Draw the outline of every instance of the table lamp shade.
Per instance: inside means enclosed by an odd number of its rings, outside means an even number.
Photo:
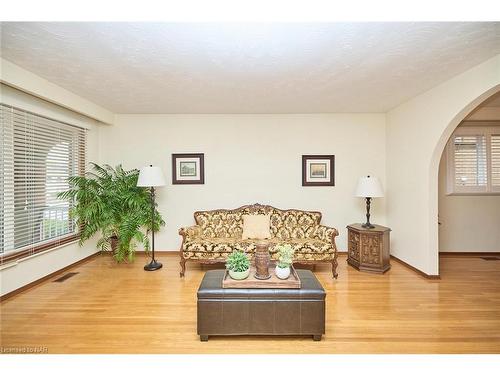
[[[162,171],[159,167],[148,166],[141,168],[138,179],[137,186],[142,187],[153,187],[164,186],[165,182]]]
[[[384,195],[382,187],[380,182],[377,177],[372,177],[368,176],[366,177],[362,177],[359,179],[355,194],[355,196],[360,197],[371,197],[369,198],[383,197]]]

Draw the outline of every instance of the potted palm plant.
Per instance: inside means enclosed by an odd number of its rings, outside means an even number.
[[[152,230],[157,231],[165,223],[158,211],[155,208],[153,224],[151,218],[151,206],[150,195],[147,188],[136,186],[139,173],[137,169],[126,171],[120,165],[115,168],[108,165],[100,166],[92,162],[92,171],[82,176],[69,177],[70,189],[57,195],[61,199],[73,201],[74,205],[70,212],[71,217],[75,218],[77,225],[81,228],[80,235],[80,245],[99,232],[101,237],[96,244],[101,251],[113,251],[114,258],[119,262],[134,259],[136,247],[140,242],[146,251],[149,251],[149,244],[148,233]]]
[[[276,266],[275,271],[276,276],[280,279],[287,279],[290,274],[290,266],[293,264],[294,250],[291,245],[287,244],[285,245],[281,245],[277,246],[278,261]]]
[[[237,280],[241,280],[245,279],[249,276],[250,270],[250,261],[246,254],[240,251],[235,251],[229,255],[226,260],[226,267],[231,278]]]

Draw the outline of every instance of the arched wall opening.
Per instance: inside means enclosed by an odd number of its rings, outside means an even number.
[[[439,203],[438,191],[439,187],[439,168],[441,157],[445,149],[447,142],[455,130],[464,119],[481,104],[492,96],[500,92],[500,83],[485,92],[469,103],[459,112],[454,116],[443,131],[436,145],[431,159],[429,168],[430,174],[429,179],[430,183],[429,192],[430,207],[429,220],[429,239],[430,243],[431,259],[435,259],[439,271],[439,225],[437,220]]]
[[[428,276],[434,277],[439,275],[438,196],[439,161],[447,140],[458,125],[474,108],[487,98],[500,90],[500,54],[392,109],[386,115],[386,210],[387,224],[391,229],[391,255]]]

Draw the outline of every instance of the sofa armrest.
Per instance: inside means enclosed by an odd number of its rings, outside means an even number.
[[[313,236],[313,238],[330,243],[334,245],[335,245],[335,237],[339,234],[338,230],[332,227],[328,227],[323,225],[319,225],[315,232]]]
[[[193,237],[200,237],[202,233],[202,231],[201,226],[197,225],[195,225],[193,226],[180,228],[179,230],[179,234],[184,238],[189,237],[195,238]]]

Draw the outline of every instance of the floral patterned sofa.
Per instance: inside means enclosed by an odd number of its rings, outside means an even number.
[[[234,250],[242,250],[253,257],[257,240],[242,239],[243,225],[242,215],[253,214],[270,214],[270,229],[272,238],[268,240],[270,244],[269,249],[272,258],[276,259],[275,246],[282,244],[291,244],[295,251],[294,261],[298,263],[310,263],[329,262],[332,266],[333,277],[337,278],[337,253],[335,238],[338,234],[337,229],[320,225],[321,212],[305,211],[293,209],[283,210],[267,205],[254,204],[241,207],[233,210],[222,209],[195,212],[194,217],[196,225],[179,229],[179,233],[182,237],[180,252],[181,278],[185,273],[185,267],[186,261],[195,261],[201,263],[210,263],[225,262],[226,257]]]

